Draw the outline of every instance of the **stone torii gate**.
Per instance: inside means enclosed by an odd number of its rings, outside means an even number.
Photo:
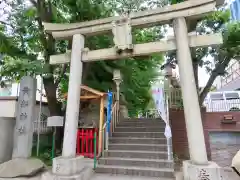
[[[198,20],[208,13],[215,10],[216,0],[191,0],[177,4],[161,8],[134,13],[124,16],[113,17],[85,22],[68,24],[60,24],[44,23],[45,32],[53,35],[56,40],[65,39],[72,39],[72,50],[64,54],[54,55],[50,57],[50,64],[70,63],[70,71],[67,108],[62,156],[59,160],[63,166],[70,168],[70,162],[73,163],[71,173],[72,174],[79,172],[77,165],[78,159],[76,156],[76,138],[80,98],[80,92],[83,62],[89,62],[103,60],[112,60],[130,57],[148,55],[153,53],[177,50],[177,55],[180,74],[186,124],[191,161],[184,161],[184,179],[195,180],[205,176],[211,179],[220,179],[219,168],[214,162],[208,162],[206,150],[202,123],[198,98],[193,71],[190,51],[190,47],[199,47],[222,44],[222,34],[196,35],[188,34],[187,24]],[[149,27],[161,24],[168,24],[173,23],[175,39],[169,39],[165,41],[161,41],[139,44],[132,44],[131,26],[139,28]],[[93,36],[99,34],[109,33],[111,30],[114,38],[115,47],[104,49],[94,50],[90,50],[84,47],[84,36]],[[53,164],[53,171],[56,172],[55,166]],[[63,163],[63,158],[67,163]]]

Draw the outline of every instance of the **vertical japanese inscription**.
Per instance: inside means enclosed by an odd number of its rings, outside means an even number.
[[[205,169],[201,169],[199,173],[198,178],[200,180],[210,180],[210,175],[208,173]]]
[[[25,112],[24,114],[23,111],[20,115],[20,120],[26,120],[27,118],[27,113]]]
[[[30,91],[29,87],[25,86],[26,87],[23,87],[22,91],[24,96],[26,94],[29,95],[29,91]]]
[[[28,106],[28,101],[22,100],[20,106],[23,108]]]
[[[20,128],[18,128],[18,130],[19,134],[23,134],[25,130],[25,126],[20,126]]]
[[[25,86],[21,89],[22,93],[22,97],[23,96],[21,100],[20,98],[21,103],[20,101],[20,115],[19,119],[22,121],[25,121],[27,119],[28,115],[26,109],[27,108],[29,103],[28,102],[28,97],[29,99],[28,95],[29,97],[30,88],[26,86]],[[24,127],[25,122],[20,122],[19,124],[20,128],[19,126],[18,129],[19,134],[24,134],[25,132],[25,125]]]

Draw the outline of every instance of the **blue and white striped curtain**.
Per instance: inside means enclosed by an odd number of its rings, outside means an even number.
[[[231,4],[230,3],[231,18],[232,21],[240,21],[240,0],[233,0]]]

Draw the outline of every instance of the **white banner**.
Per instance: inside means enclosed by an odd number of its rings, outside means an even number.
[[[153,88],[152,92],[154,101],[155,102],[155,106],[158,111],[159,111],[162,118],[166,123],[167,118],[166,120],[166,116],[165,106],[164,93],[164,89],[161,87],[155,87],[157,88]]]
[[[165,130],[164,134],[167,138],[171,138],[172,136],[171,129],[168,122],[167,104],[165,100],[165,96],[164,89],[163,87],[155,87],[154,89],[153,87],[152,93],[156,108],[160,113],[160,114],[162,118],[165,122],[166,126],[165,125]]]

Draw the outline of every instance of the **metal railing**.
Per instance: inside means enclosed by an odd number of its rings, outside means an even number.
[[[139,116],[139,118],[157,118],[161,117],[161,120],[165,122],[165,129],[164,133],[167,143],[167,148],[168,160],[172,160],[173,159],[172,150],[172,139],[171,128],[169,124],[169,118],[168,109],[166,106],[166,114],[165,116],[166,120],[163,119],[163,116],[161,116],[161,112],[160,111],[156,109],[146,110],[146,112],[141,114],[143,115]],[[150,114],[149,112],[151,112],[151,116]],[[166,105],[168,105],[167,103]]]
[[[223,87],[232,81],[233,81],[238,78],[240,77],[240,65],[238,61],[236,61],[228,67],[226,71],[229,73],[227,75],[220,78],[221,87]]]
[[[99,158],[102,154],[103,156],[104,151],[108,151],[109,141],[109,137],[111,137],[113,132],[115,132],[115,129],[120,120],[120,115],[119,102],[117,101],[115,101],[112,106],[111,112],[111,116],[110,121],[105,121],[101,132],[102,134],[102,148],[99,152],[96,158]],[[157,118],[162,117],[161,120],[165,122],[165,132],[164,132],[167,142],[167,148],[168,156],[168,160],[172,160],[173,159],[172,150],[171,130],[169,123],[169,112],[168,114],[169,105],[168,101],[169,101],[168,97],[166,94],[166,99],[164,99],[165,109],[165,117],[164,115],[165,120],[164,121],[163,116],[159,110],[155,109],[149,109],[142,113],[142,117],[149,118]]]
[[[206,111],[209,112],[221,112],[236,111],[240,111],[240,99],[235,99],[233,100],[214,100],[216,101],[212,100],[204,101],[203,105],[206,107]]]
[[[225,100],[205,100],[203,103],[203,107],[205,107],[207,112],[219,112],[236,111],[240,111],[240,99],[229,99]],[[170,109],[171,108],[183,108],[183,104],[181,90],[180,88],[171,88],[169,94],[169,100],[168,100]],[[167,94],[167,92],[164,93]]]
[[[33,122],[33,129],[34,133],[37,133],[38,131],[38,127],[39,129],[39,133],[42,134],[46,133],[50,131],[51,131],[51,127],[47,127],[47,121],[45,120],[40,120],[42,121],[37,121]],[[38,124],[39,122],[39,126]]]
[[[109,137],[111,137],[113,132],[114,132],[116,127],[119,122],[120,118],[119,117],[119,106],[118,101],[115,101],[113,105],[112,106],[110,122],[106,121],[105,122],[102,129],[101,134],[102,132],[102,149],[99,151],[98,156],[99,157],[106,151],[108,150],[109,142]]]
[[[161,100],[165,102],[161,102],[164,103],[164,107],[161,108],[163,109],[157,109],[159,108],[153,109],[149,109],[143,112],[138,115],[138,118],[160,118],[163,122],[164,120],[165,125],[165,129],[164,134],[166,138],[167,144],[167,148],[168,160],[172,160],[173,159],[172,148],[172,137],[171,128],[169,122],[169,103],[168,92],[165,92],[164,97],[165,98]],[[175,93],[174,90],[173,93]]]
[[[119,122],[119,106],[118,101],[115,101],[112,107],[111,116],[110,122],[107,122],[106,125],[105,129],[106,127],[105,134],[106,132],[105,145],[106,149],[104,150],[108,150],[109,142],[109,137],[111,137],[113,132],[114,132],[116,127]]]
[[[170,87],[169,92],[165,90],[165,97],[167,94],[168,98],[168,107],[172,108],[172,107],[176,108],[174,107],[183,107],[182,95],[181,90],[180,88],[171,88]]]
[[[170,101],[168,100],[170,100],[167,92],[165,92],[165,110],[166,114],[165,129],[164,135],[165,135],[167,142],[167,148],[168,156],[168,160],[173,160],[172,144],[172,135],[169,119],[169,107],[170,109],[169,103]]]
[[[162,116],[159,114],[161,114],[159,110],[155,109],[149,109],[145,111],[144,112],[139,114],[138,117],[141,118],[158,118]]]

